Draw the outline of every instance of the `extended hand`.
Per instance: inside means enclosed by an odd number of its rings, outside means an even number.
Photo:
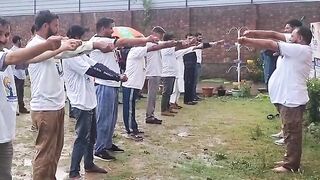
[[[48,43],[49,49],[50,50],[54,50],[58,49],[61,45],[61,40],[64,38],[61,36],[51,36],[47,39],[46,43]]]
[[[120,74],[120,81],[122,82],[126,82],[128,79],[128,77],[124,74]]]
[[[239,37],[238,39],[238,43],[241,44],[245,44],[246,37]]]
[[[60,48],[64,51],[73,51],[77,49],[82,43],[82,41],[77,39],[68,39],[64,41],[63,41]]]
[[[156,43],[159,41],[159,38],[155,36],[151,35],[146,38],[147,42],[151,42]]]
[[[254,37],[256,32],[256,30],[246,30],[245,32],[244,30],[243,36],[248,37]]]

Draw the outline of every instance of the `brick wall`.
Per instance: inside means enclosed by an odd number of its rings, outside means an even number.
[[[206,40],[211,40],[226,39],[227,42],[234,43],[236,39],[236,31],[229,35],[226,34],[230,28],[235,27],[245,26],[251,29],[261,29],[282,30],[285,22],[291,18],[295,18],[299,19],[305,15],[305,24],[320,21],[320,2],[302,2],[300,3],[280,3],[272,4],[250,5],[228,6],[192,8],[154,10],[152,10],[151,23],[145,28],[142,27],[143,15],[143,11],[110,12],[88,13],[60,14],[60,33],[64,34],[69,26],[77,24],[90,28],[91,32],[86,35],[89,37],[94,33],[96,20],[102,17],[110,17],[114,19],[117,25],[131,26],[143,32],[147,35],[152,27],[156,25],[161,25],[166,29],[175,33],[178,37],[183,38],[187,32],[202,32]],[[208,77],[225,77],[235,79],[236,77],[234,73],[228,74],[224,73],[232,62],[236,57],[235,49],[228,53],[223,49],[206,49],[203,54],[204,62],[202,75]],[[26,40],[30,38],[30,28],[34,20],[34,16],[19,16],[17,17],[10,17],[6,18],[12,23],[12,34],[21,36]],[[251,59],[256,56],[257,51],[250,52],[244,51],[242,59]]]

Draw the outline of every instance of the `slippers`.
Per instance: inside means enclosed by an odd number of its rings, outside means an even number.
[[[267,119],[270,120],[274,119],[275,118],[279,118],[279,114],[274,114],[276,115],[270,114],[268,116],[267,114]]]

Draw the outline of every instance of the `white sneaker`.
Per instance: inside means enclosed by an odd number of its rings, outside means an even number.
[[[281,139],[274,141],[274,144],[281,146],[283,146],[285,144],[284,139],[285,138],[281,138]]]
[[[276,134],[272,134],[271,137],[280,139],[283,138],[283,131],[280,131],[280,132]]]

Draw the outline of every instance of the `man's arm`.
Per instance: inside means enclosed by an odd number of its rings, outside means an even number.
[[[156,51],[167,48],[173,47],[177,45],[177,41],[167,41],[160,43],[153,46],[147,48],[147,52]]]
[[[263,49],[267,49],[275,51],[279,51],[278,43],[276,41],[267,39],[257,39],[251,38],[241,37],[237,39],[239,44],[247,46],[252,47]]]
[[[281,33],[274,31],[257,30],[246,30],[243,35],[244,36],[245,36],[249,38],[253,38],[266,39],[272,39],[286,42],[286,38],[284,34],[282,33]]]
[[[70,52],[74,51],[74,56],[75,56],[80,53],[79,52],[83,50],[83,47],[86,45],[80,45],[82,44],[80,40],[71,39],[67,39],[69,40],[64,41],[59,48],[53,51],[47,51],[36,57],[32,59],[26,61],[28,64],[41,62],[51,58],[54,57],[59,57],[61,56],[57,55],[60,54],[66,51],[67,52],[71,51]],[[62,58],[67,58],[63,56],[62,56],[61,57]],[[70,56],[66,56],[68,57]]]
[[[54,50],[58,49],[61,45],[62,36],[53,36],[44,42],[39,44],[32,47],[22,48],[12,52],[9,52],[6,56],[4,61],[4,65],[10,65],[26,63],[28,59],[32,59],[37,56],[41,54],[46,51],[51,50],[51,51]]]
[[[114,46],[117,47],[128,47],[139,46],[143,46],[148,42],[155,42],[155,43],[159,41],[160,40],[156,37],[151,35],[152,36],[149,36],[145,38],[135,38],[129,39],[125,38],[119,39],[115,42]]]

